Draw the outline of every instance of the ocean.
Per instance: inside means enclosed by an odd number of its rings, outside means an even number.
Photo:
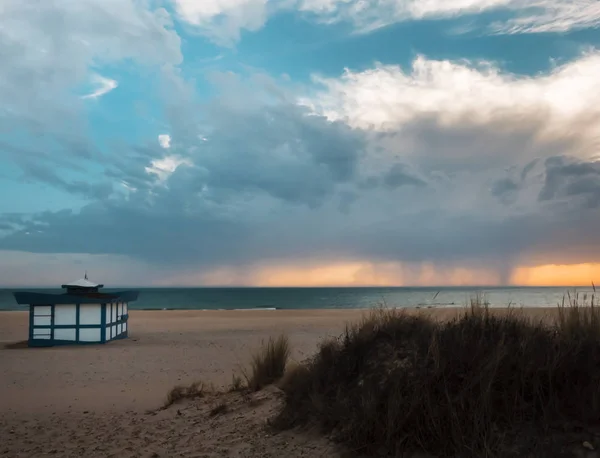
[[[164,309],[230,310],[241,309],[324,309],[347,308],[369,308],[379,306],[384,304],[389,307],[449,307],[466,305],[473,296],[481,295],[493,306],[503,307],[508,306],[543,307],[556,306],[567,292],[577,291],[580,295],[592,293],[592,288],[544,287],[402,287],[341,288],[211,288],[121,288],[115,289],[105,288],[104,292],[117,291],[125,289],[136,289],[140,291],[139,300],[129,305],[131,309],[159,310]],[[0,310],[19,310],[24,308],[17,305],[12,294],[16,289],[0,289]],[[23,288],[18,291],[62,292],[58,289],[39,289]]]

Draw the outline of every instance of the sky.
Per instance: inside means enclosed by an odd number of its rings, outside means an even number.
[[[7,286],[54,286],[84,276],[109,285],[168,286],[234,285],[243,286],[580,285],[600,282],[600,2],[593,0],[119,0],[0,0],[0,284]]]

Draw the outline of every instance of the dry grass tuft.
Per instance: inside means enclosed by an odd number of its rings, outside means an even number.
[[[575,291],[572,295],[569,291],[563,298],[562,303],[558,305],[557,325],[561,333],[576,337],[580,334],[600,339],[600,308],[595,298],[596,291],[595,286],[592,282],[593,292],[591,295],[585,294],[581,295]]]
[[[360,454],[396,456],[406,452],[419,451],[438,456],[482,457],[503,456],[555,456],[551,454],[538,453],[555,426],[599,424],[600,420],[600,334],[597,308],[570,305],[561,309],[555,327],[534,322],[513,311],[503,315],[491,313],[482,297],[475,297],[463,315],[449,321],[439,322],[424,315],[412,315],[396,310],[378,309],[357,324],[348,326],[343,336],[325,343],[310,361],[289,371],[279,384],[286,396],[283,411],[272,422],[277,427],[283,429],[301,425],[316,425]]]
[[[214,407],[210,410],[209,415],[211,417],[212,417],[224,414],[228,412],[229,408],[226,402],[225,401],[221,401]]]
[[[276,339],[270,337],[266,345],[257,353],[253,355],[251,363],[251,373],[244,372],[246,380],[247,386],[251,391],[257,391],[277,381],[283,376],[290,353],[289,337],[281,335]]]
[[[239,376],[234,374],[233,376],[232,374],[232,382],[229,388],[229,392],[237,392],[242,391],[245,387],[243,382],[242,377]]]
[[[163,407],[166,408],[185,399],[191,399],[203,397],[205,394],[205,388],[203,382],[195,382],[188,386],[179,385],[172,388],[170,392],[167,394],[167,398]]]

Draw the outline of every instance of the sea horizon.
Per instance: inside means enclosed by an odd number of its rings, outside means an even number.
[[[156,286],[147,286],[131,284],[113,284],[102,289],[120,289],[125,288],[148,289],[223,289],[227,288],[232,289],[339,289],[344,288],[348,289],[381,288],[410,289],[434,289],[438,288],[451,289],[503,288],[584,288],[588,287],[593,288],[594,282],[588,284],[570,285],[494,285],[490,284],[470,285],[432,285],[428,286],[410,285],[394,286],[396,285],[348,285],[286,286],[236,285],[209,285],[187,286],[176,285]],[[60,285],[56,286],[48,285],[0,285],[0,290],[35,289],[61,289]]]
[[[137,289],[140,293],[138,300],[130,304],[130,309],[151,310],[232,310],[265,309],[328,309],[351,308],[371,308],[383,305],[398,308],[425,307],[458,307],[467,305],[472,297],[480,295],[493,307],[513,306],[532,307],[550,307],[558,305],[568,293],[575,291],[583,295],[594,293],[593,285],[587,286],[477,286],[303,286],[299,287],[231,286],[172,287],[153,286],[149,287],[129,286],[113,286],[102,290],[106,292],[113,292],[125,289]],[[56,293],[61,291],[60,287],[13,287],[0,289],[0,310],[22,310],[26,307],[17,305],[12,293],[16,291],[34,291]]]

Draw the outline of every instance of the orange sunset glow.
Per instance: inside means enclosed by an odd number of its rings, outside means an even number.
[[[399,263],[355,262],[324,263],[317,265],[266,265],[247,268],[221,268],[207,273],[183,275],[168,281],[183,284],[200,284],[210,286],[227,286],[304,287],[353,286],[474,286],[481,285],[494,286],[503,284],[501,275],[493,268],[440,267],[430,263],[415,264]],[[600,263],[584,263],[586,264],[560,265],[521,266],[513,269],[507,281],[509,285],[518,286],[589,286],[592,282],[600,283]]]
[[[511,279],[511,284],[527,286],[568,286],[581,285],[588,286],[593,282],[596,284],[600,283],[600,263],[584,263],[580,264],[564,265],[551,264],[532,267],[520,267],[514,270]]]

